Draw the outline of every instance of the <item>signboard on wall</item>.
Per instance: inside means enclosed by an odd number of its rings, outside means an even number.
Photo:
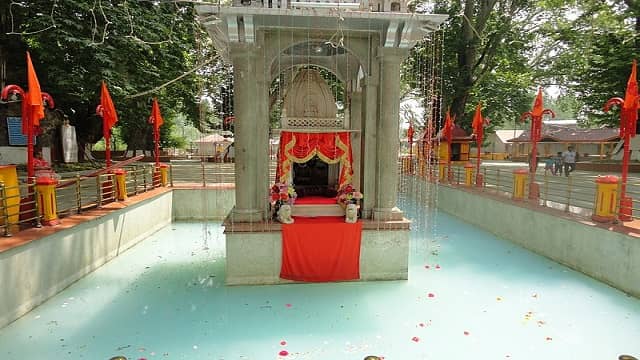
[[[21,117],[6,117],[8,133],[9,143],[10,146],[27,146],[27,140],[26,136],[22,134],[22,121]],[[36,142],[36,136],[34,136],[34,145]]]

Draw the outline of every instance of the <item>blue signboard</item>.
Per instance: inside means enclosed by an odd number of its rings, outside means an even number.
[[[22,121],[21,117],[7,117],[7,127],[8,131],[9,145],[14,146],[27,146],[27,140],[26,136],[22,134]],[[36,141],[36,137],[34,135],[34,145]]]

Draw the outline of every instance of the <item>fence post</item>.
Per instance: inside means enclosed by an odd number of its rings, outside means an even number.
[[[572,176],[568,176],[570,177],[567,177],[567,205],[565,210],[566,212],[570,212],[572,189]]]
[[[0,199],[2,202],[2,216],[4,227],[4,236],[7,237],[11,236],[10,229],[11,223],[10,225],[9,221],[8,202],[7,202],[4,182],[0,181]]]
[[[595,179],[596,187],[596,199],[594,213],[592,216],[592,220],[599,222],[607,222],[614,221],[616,216],[617,195],[618,187],[618,177],[613,175],[606,176],[599,176]]]
[[[99,209],[102,205],[102,188],[101,175],[99,175],[96,177],[97,197],[97,206]]]
[[[204,187],[206,187],[206,183],[205,168],[205,159],[203,156],[201,159],[201,163],[202,185]]]
[[[76,199],[77,211],[78,215],[81,211],[82,207],[82,202],[81,197],[82,199],[81,190],[81,178],[79,173],[77,173],[76,176]]]
[[[517,169],[513,171],[513,192],[512,196],[513,200],[524,200],[525,190],[527,181],[528,169]]]
[[[173,168],[171,164],[169,164],[169,176],[170,186],[173,187],[174,187],[173,178]]]
[[[52,178],[44,177],[39,177],[36,182],[37,209],[41,210],[43,217],[42,224],[49,226],[57,225],[59,222],[57,215],[56,190],[57,180]],[[39,218],[38,210],[35,215]]]
[[[134,187],[134,195],[137,195],[138,193],[138,183],[137,178],[138,170],[138,166],[135,166],[133,173]]]

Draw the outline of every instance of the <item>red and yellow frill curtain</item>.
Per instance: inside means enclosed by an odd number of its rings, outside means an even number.
[[[280,143],[278,153],[278,162],[276,176],[276,181],[283,183],[290,183],[290,178],[292,167],[292,163],[305,163],[317,155],[321,160],[329,164],[333,164],[340,163],[339,190],[351,183],[353,175],[352,162],[352,154],[350,136],[349,132],[321,133],[303,133],[283,131],[280,136]]]

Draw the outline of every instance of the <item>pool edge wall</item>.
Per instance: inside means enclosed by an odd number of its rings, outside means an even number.
[[[517,204],[508,199],[498,199],[473,191],[440,185],[438,189],[438,209],[481,228],[499,237],[503,238],[618,289],[640,299],[640,239],[623,233],[600,227],[585,221],[581,222],[553,211],[546,212],[539,209],[529,209],[523,204]]]
[[[168,191],[120,209],[112,210],[71,227],[32,241],[28,243],[0,253],[0,281],[3,291],[0,301],[0,329],[14,321],[75,282],[90,273],[168,224],[172,222],[172,204],[173,193]]]

